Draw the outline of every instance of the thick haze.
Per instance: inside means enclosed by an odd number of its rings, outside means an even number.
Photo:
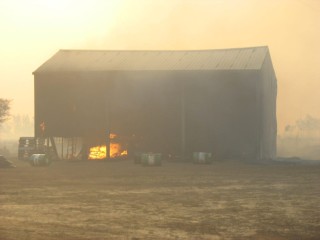
[[[284,130],[285,125],[291,124],[307,115],[320,118],[320,43],[320,1],[314,0],[162,0],[116,0],[112,1],[96,0],[80,1],[50,0],[0,0],[0,29],[1,33],[0,44],[0,97],[13,99],[12,114],[33,114],[33,71],[60,49],[212,49],[268,45],[278,80],[278,122],[280,135]]]

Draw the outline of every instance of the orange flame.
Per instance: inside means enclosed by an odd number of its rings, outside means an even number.
[[[88,158],[91,160],[98,160],[105,159],[106,157],[107,148],[106,145],[100,145],[98,146],[90,147],[89,156]],[[114,158],[128,155],[127,150],[123,150],[123,148],[120,143],[115,143],[111,142],[110,145],[110,158]],[[110,139],[114,139],[118,136],[115,134],[111,133],[110,135]]]
[[[106,158],[106,145],[101,145],[103,146],[99,146],[91,147],[90,150],[88,158],[91,160],[100,160]]]

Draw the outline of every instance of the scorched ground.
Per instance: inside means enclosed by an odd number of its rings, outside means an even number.
[[[282,164],[278,163],[258,164],[241,163],[232,161],[216,162],[210,165],[195,165],[187,163],[164,163],[162,167],[144,167],[134,164],[130,161],[111,161],[57,162],[49,167],[36,168],[14,160],[17,165],[15,169],[0,169],[0,240],[19,239],[39,239],[43,240],[56,239],[320,239],[320,193],[319,189],[320,173],[320,165]]]

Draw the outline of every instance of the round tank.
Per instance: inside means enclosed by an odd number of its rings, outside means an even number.
[[[212,155],[211,153],[203,152],[194,152],[193,155],[193,161],[194,163],[203,164],[208,164],[212,162]]]
[[[50,165],[51,162],[46,154],[34,154],[30,157],[29,161],[32,166],[46,166]]]
[[[162,155],[159,153],[143,153],[141,156],[141,163],[145,166],[159,166],[161,165]]]

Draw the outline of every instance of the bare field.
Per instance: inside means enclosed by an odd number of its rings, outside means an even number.
[[[210,165],[195,165],[187,163],[164,163],[162,167],[144,167],[134,164],[130,161],[108,162],[55,162],[49,167],[32,167],[25,163],[15,161],[17,168],[11,169],[0,169],[0,240],[18,239],[47,240],[62,239],[223,239],[320,239],[320,165],[284,164],[277,163],[269,164],[253,164],[230,161],[224,162],[215,162]]]

